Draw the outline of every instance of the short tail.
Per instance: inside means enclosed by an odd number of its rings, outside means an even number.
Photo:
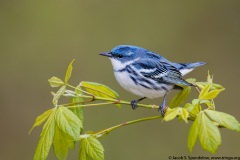
[[[197,67],[201,66],[206,64],[206,62],[195,62],[193,63],[179,63],[180,65],[179,69],[181,73],[183,76],[190,72]]]

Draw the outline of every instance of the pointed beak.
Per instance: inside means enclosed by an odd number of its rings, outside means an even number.
[[[104,56],[108,57],[112,57],[112,55],[108,52],[105,52],[98,54]]]

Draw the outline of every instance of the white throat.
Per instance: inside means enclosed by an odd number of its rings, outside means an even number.
[[[134,63],[134,62],[139,60],[140,58],[135,59],[130,61],[128,61],[124,63],[121,62],[113,58],[108,58],[110,59],[114,70],[116,71],[124,69],[126,66],[131,64]]]

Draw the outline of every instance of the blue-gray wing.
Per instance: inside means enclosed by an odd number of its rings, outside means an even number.
[[[147,78],[150,78],[158,82],[163,83],[175,84],[186,85],[192,85],[184,80],[183,78],[182,80],[182,76],[180,72],[175,66],[170,63],[166,61],[157,60],[149,59],[144,59],[142,60],[141,60],[134,62],[133,66],[138,69],[141,75]]]

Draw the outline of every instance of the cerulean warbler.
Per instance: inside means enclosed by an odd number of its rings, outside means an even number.
[[[159,107],[159,109],[163,117],[165,113],[165,109],[166,97],[167,93],[173,89],[181,89],[183,88],[177,85],[195,86],[185,80],[181,77],[190,72],[197,67],[206,64],[205,62],[185,63],[174,63],[169,61],[160,55],[146,49],[140,47],[129,45],[120,45],[113,48],[110,52],[106,52],[99,54],[108,57],[111,61],[113,68],[115,77],[118,82],[123,88],[132,93],[141,97],[140,99],[131,101],[132,108],[135,109],[138,102],[146,98],[152,99],[164,96],[163,101]]]

